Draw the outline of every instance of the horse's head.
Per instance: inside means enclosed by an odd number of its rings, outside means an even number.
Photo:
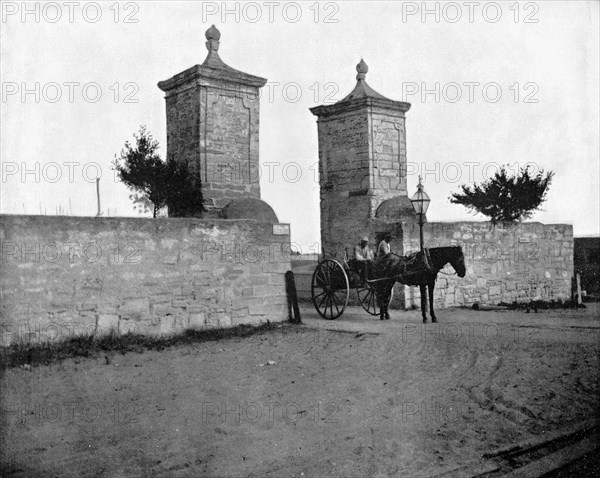
[[[466,274],[466,269],[464,255],[461,246],[456,246],[452,248],[456,251],[452,254],[452,258],[450,259],[450,263],[456,272],[459,277],[463,278]]]

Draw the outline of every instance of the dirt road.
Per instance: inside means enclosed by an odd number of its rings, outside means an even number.
[[[419,312],[392,311],[392,320],[382,322],[366,315],[361,309],[351,308],[338,321],[324,322],[309,308],[302,309],[305,326],[287,326],[273,333],[159,351],[76,360],[26,370],[10,369],[2,377],[2,476],[170,476],[273,476],[429,476],[472,460],[493,449],[588,419],[599,418],[599,310],[597,306],[584,310],[531,313],[448,310],[439,312],[440,324],[421,325]]]

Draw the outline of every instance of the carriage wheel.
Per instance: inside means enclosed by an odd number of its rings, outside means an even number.
[[[380,315],[380,309],[374,289],[369,283],[365,283],[365,284],[357,288],[357,292],[359,300],[364,310],[370,314],[376,316]],[[394,293],[394,289],[393,286],[391,290],[390,299],[388,305],[392,301]]]
[[[348,304],[349,294],[349,282],[348,277],[343,267],[339,262],[332,259],[325,259],[317,265],[312,277],[311,290],[313,303],[318,313],[324,318],[330,320],[338,318],[343,312]]]

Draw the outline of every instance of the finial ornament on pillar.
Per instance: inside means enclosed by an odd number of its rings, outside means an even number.
[[[366,74],[368,71],[368,67],[367,65],[361,57],[361,61],[357,64],[356,69],[357,73],[358,73],[356,77],[357,80],[365,80],[366,76]]]
[[[205,35],[207,42],[205,43],[206,47],[210,53],[217,52],[219,48],[221,34],[219,30],[213,24],[205,33]]]

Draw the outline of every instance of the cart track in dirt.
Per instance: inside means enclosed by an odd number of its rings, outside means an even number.
[[[517,456],[514,450],[483,458],[499,448],[536,437],[544,441],[571,423],[598,417],[598,321],[587,313],[565,317],[556,312],[542,315],[479,313],[452,310],[440,312],[442,324],[464,325],[495,322],[510,329],[509,339],[495,340],[477,333],[459,340],[430,325],[422,327],[419,312],[394,312],[391,321],[379,321],[352,307],[335,323],[318,319],[307,307],[302,312],[305,326],[285,327],[275,333],[141,353],[77,360],[27,369],[8,369],[2,378],[2,406],[11,413],[3,414],[3,476],[146,476],[167,477],[202,476],[303,476],[429,476],[462,468],[463,476],[474,476],[493,465],[503,473],[512,471],[506,465]],[[82,405],[119,403],[133,420],[115,420],[104,414],[100,420],[65,419],[52,421],[37,414],[31,404],[64,404],[72,402]],[[522,445],[519,466],[566,449],[565,441],[556,441],[534,450]],[[257,420],[247,410],[240,412],[248,404],[263,407]],[[15,404],[25,404],[25,413],[15,412]],[[514,341],[513,330],[528,330]],[[471,466],[472,475],[466,475],[464,466]],[[273,404],[273,416],[268,414],[268,404]],[[287,405],[287,419],[281,414]]]

